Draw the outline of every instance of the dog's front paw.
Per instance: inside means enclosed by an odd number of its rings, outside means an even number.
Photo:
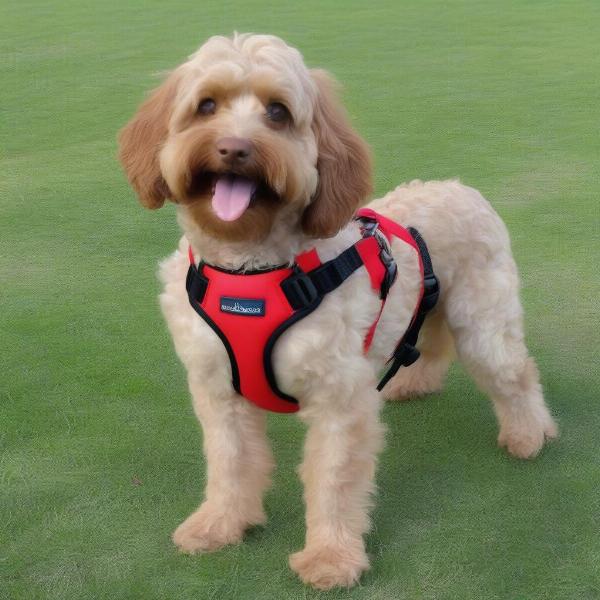
[[[240,519],[237,515],[232,515],[235,511],[228,512],[222,508],[212,506],[205,502],[198,510],[190,515],[173,533],[172,540],[182,552],[190,554],[214,551],[226,545],[239,543],[242,539],[244,531],[248,524]]]
[[[518,458],[526,459],[533,458],[539,453],[543,446],[546,439],[552,439],[557,437],[558,433],[558,429],[551,417],[548,415],[540,422],[530,421],[526,421],[507,424],[502,427],[498,437],[498,443],[500,447],[505,447],[510,454]]]
[[[342,546],[316,546],[305,549],[290,556],[289,561],[290,566],[297,574],[303,582],[321,590],[325,590],[335,587],[350,587],[357,583],[362,573],[369,568],[368,558],[363,548],[354,548]]]

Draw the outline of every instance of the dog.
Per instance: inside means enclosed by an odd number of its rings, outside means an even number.
[[[361,239],[360,227],[351,217],[371,193],[371,161],[368,147],[353,128],[338,99],[334,80],[324,71],[307,69],[300,52],[273,35],[235,34],[231,37],[212,37],[184,63],[174,69],[142,105],[119,135],[120,159],[130,183],[144,206],[157,210],[167,199],[176,203],[177,217],[184,233],[177,251],[159,266],[164,289],[159,300],[179,357],[186,368],[194,409],[203,429],[208,474],[204,501],[173,533],[173,542],[185,553],[207,552],[241,541],[246,528],[266,522],[263,499],[275,463],[265,433],[266,413],[237,393],[232,384],[232,367],[223,342],[191,306],[185,285],[189,253],[218,268],[240,273],[293,264],[296,255],[314,248],[325,262]],[[519,279],[505,225],[479,192],[456,181],[427,182],[413,181],[370,203],[369,207],[401,224],[417,228],[427,243],[441,289],[438,305],[426,319],[419,337],[420,359],[399,371],[380,394],[376,389],[377,376],[411,321],[423,282],[415,250],[397,239],[390,245],[399,274],[390,291],[369,352],[363,353],[364,338],[382,306],[362,267],[323,300],[318,308],[282,334],[273,352],[273,368],[279,387],[299,400],[298,416],[308,425],[301,475],[306,509],[306,547],[290,556],[289,565],[305,583],[321,589],[354,585],[369,565],[363,538],[368,529],[377,457],[385,437],[379,414],[384,399],[404,399],[441,390],[450,363],[457,355],[480,388],[491,397],[499,425],[498,443],[519,459],[533,457],[558,430],[545,404],[537,368],[524,343],[522,307],[519,298]]]

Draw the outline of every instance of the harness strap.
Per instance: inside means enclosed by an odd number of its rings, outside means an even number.
[[[401,366],[410,366],[419,358],[420,353],[416,346],[419,333],[427,314],[437,303],[440,289],[438,280],[433,271],[431,259],[426,245],[420,234],[416,229],[409,227],[408,231],[416,244],[420,255],[423,271],[423,292],[415,315],[408,329],[396,347],[388,361],[389,367],[377,386],[377,390],[381,391],[389,381],[397,372]]]
[[[379,248],[376,238],[365,238],[343,251],[340,255],[322,264],[316,263],[314,256],[309,256],[301,260],[305,263],[309,262],[313,265],[320,265],[307,272],[300,268],[295,268],[293,273],[281,283],[282,289],[291,307],[297,310],[311,306],[317,299],[323,297],[337,288],[357,270],[363,265],[367,266],[363,256],[377,256]],[[379,289],[379,285],[373,284],[374,288]],[[301,261],[297,260],[298,267]],[[381,266],[380,262],[377,260],[378,265]],[[370,276],[373,271],[369,270]]]
[[[363,265],[363,261],[355,245],[348,248],[335,258],[322,264],[321,266],[309,272],[308,275],[315,286],[320,295],[324,295],[330,293],[338,287],[359,268]]]

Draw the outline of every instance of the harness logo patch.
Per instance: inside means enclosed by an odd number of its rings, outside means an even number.
[[[265,316],[265,301],[263,300],[228,297],[224,296],[220,298],[220,308],[221,312],[230,313],[247,316]]]

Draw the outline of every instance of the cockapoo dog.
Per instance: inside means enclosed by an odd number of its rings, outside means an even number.
[[[237,35],[211,38],[152,93],[120,134],[120,158],[129,180],[143,205],[156,210],[168,199],[176,203],[178,219],[184,233],[177,251],[161,264],[160,275],[165,287],[159,299],[178,354],[186,368],[194,408],[203,429],[208,480],[203,503],[174,532],[173,541],[185,553],[205,552],[239,542],[248,527],[266,522],[263,499],[274,464],[265,431],[266,412],[233,391],[230,361],[222,341],[191,307],[186,290],[189,245],[197,259],[228,270],[254,270],[293,263],[297,253],[314,248],[325,262],[360,239],[359,226],[351,217],[371,192],[370,156],[366,144],[354,131],[336,97],[333,81],[324,71],[307,69],[299,52],[272,35]],[[272,363],[279,388],[299,399],[299,417],[308,425],[301,475],[306,507],[306,547],[289,558],[289,564],[304,582],[323,589],[354,584],[369,565],[363,537],[368,530],[376,463],[385,432],[379,418],[383,398],[398,399],[439,391],[455,353],[492,401],[499,423],[498,443],[516,457],[533,458],[558,431],[545,404],[536,366],[525,347],[518,275],[505,226],[486,200],[475,190],[456,181],[428,182],[413,181],[368,204],[371,208],[405,226],[415,227],[426,240],[442,291],[436,308],[427,318],[419,338],[420,360],[398,372],[381,394],[376,391],[377,376],[410,323],[422,282],[415,250],[396,240],[391,247],[399,269],[369,353],[363,354],[363,339],[380,308],[379,296],[371,288],[366,270],[362,267],[323,300],[319,308],[287,330],[276,344]]]

